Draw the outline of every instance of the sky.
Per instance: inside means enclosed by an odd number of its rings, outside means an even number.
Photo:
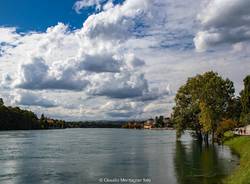
[[[14,0],[2,0],[0,4],[0,95],[7,105],[16,106],[34,111],[39,115],[43,113],[49,117],[68,120],[104,120],[143,119],[161,115],[170,116],[174,103],[174,97],[179,87],[185,83],[187,78],[211,70],[217,72],[224,78],[228,78],[233,81],[237,96],[242,89],[244,77],[250,73],[250,11],[250,0],[244,0],[124,0],[86,0],[48,1],[28,0],[24,1]]]

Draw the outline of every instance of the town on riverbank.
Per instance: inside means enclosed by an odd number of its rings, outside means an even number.
[[[157,130],[168,130],[173,129],[173,125],[170,118],[168,117],[161,116],[157,116],[153,119],[154,118],[151,118],[147,120],[142,121],[138,121],[134,120],[135,121],[130,121],[122,125],[122,128],[135,129],[140,129]]]

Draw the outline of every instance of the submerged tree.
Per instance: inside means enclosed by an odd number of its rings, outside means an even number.
[[[200,112],[199,106],[196,102],[192,101],[192,97],[189,90],[187,85],[181,86],[177,93],[175,99],[176,105],[173,109],[173,114],[172,112],[171,120],[174,124],[177,132],[177,137],[179,138],[186,129],[191,129],[195,131],[195,135],[200,138],[201,138],[201,127],[198,120],[198,115]]]
[[[177,132],[177,137],[180,137],[182,133],[185,129],[190,129],[194,130],[196,135],[200,138],[203,136],[207,139],[209,134],[212,134],[212,140],[216,129],[218,125],[222,118],[226,116],[230,103],[234,96],[234,91],[233,82],[228,79],[225,80],[220,76],[216,73],[211,71],[212,72],[207,72],[202,75],[198,75],[192,78],[189,78],[186,84],[181,87],[178,91],[175,99],[176,105],[173,110],[172,119],[176,126]]]

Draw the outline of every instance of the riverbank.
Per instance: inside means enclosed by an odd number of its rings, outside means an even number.
[[[226,178],[224,183],[227,184],[249,184],[250,182],[250,136],[237,136],[239,137],[235,137],[225,142],[225,145],[228,145],[234,152],[240,156],[240,164],[230,176]]]

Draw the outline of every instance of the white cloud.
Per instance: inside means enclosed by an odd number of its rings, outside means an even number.
[[[80,75],[77,74],[75,69],[74,66],[66,65],[62,65],[63,63],[59,66],[58,67],[55,63],[52,67],[47,66],[43,58],[39,58],[35,57],[33,59],[32,57],[30,63],[26,63],[21,65],[19,69],[17,79],[14,81],[13,86],[19,88],[35,90],[52,89],[78,90],[82,90],[83,89],[88,85],[88,81],[84,79],[84,76]]]
[[[159,0],[126,0],[122,5],[120,4],[114,6],[110,6],[100,13],[91,15],[84,23],[82,32],[89,37],[92,38],[106,39],[110,40],[115,39],[122,40],[126,39],[131,36],[138,34],[145,34],[146,31],[151,29],[154,26],[161,24],[165,19],[164,8],[161,4]],[[161,12],[161,14],[158,13]]]
[[[33,94],[35,93],[25,91],[17,90],[19,91],[15,91],[10,95],[13,97],[12,100],[12,104],[16,105],[29,106],[36,106],[48,108],[55,107],[57,106],[55,102],[51,100],[49,100],[43,97]]]
[[[105,3],[105,0],[79,0],[77,1],[76,1],[73,7],[76,12],[80,14],[82,9],[89,7],[96,6],[96,9],[99,10],[101,9],[101,5],[104,1]]]
[[[0,44],[3,43],[12,43],[18,40],[20,36],[20,35],[16,33],[16,28],[12,27],[0,27],[0,36],[1,34],[0,40]]]
[[[0,57],[5,54],[6,54],[5,52],[10,49],[12,48],[19,43],[19,41],[20,35],[16,33],[16,28],[12,27],[0,27]]]
[[[115,118],[119,118],[123,119],[124,118],[129,119],[127,118],[131,119],[132,117],[135,118],[135,116],[140,117],[140,116],[142,112],[142,107],[140,103],[138,103],[127,101],[108,101],[107,103],[102,106],[101,107],[102,111],[103,109],[105,113],[108,117]]]
[[[201,31],[197,33],[195,38],[194,39],[195,46],[197,51],[201,52],[205,51],[211,47],[216,45],[223,40],[222,35],[220,35],[220,34],[216,32],[212,33],[208,31]]]
[[[246,0],[222,0],[218,1],[216,0],[207,1],[203,10],[198,16],[202,27],[202,30],[198,32],[194,40],[197,51],[204,51],[218,45],[225,44],[234,45],[232,44],[243,42],[248,42],[250,39],[250,10],[249,12],[250,6],[250,1]]]
[[[137,98],[137,100],[142,101],[153,101],[159,99],[159,98],[162,99],[166,96],[167,96],[171,95],[171,91],[169,85],[167,85],[164,89],[162,86],[153,88],[148,90],[148,91],[141,96],[142,97]]]
[[[147,92],[148,88],[147,80],[145,79],[143,74],[132,73],[128,72],[124,72],[122,73],[118,73],[113,75],[109,74],[95,75],[92,77],[92,81],[90,86],[88,89],[88,94],[100,96],[106,96],[112,98],[124,99],[129,98],[133,98],[143,96],[144,93]]]

